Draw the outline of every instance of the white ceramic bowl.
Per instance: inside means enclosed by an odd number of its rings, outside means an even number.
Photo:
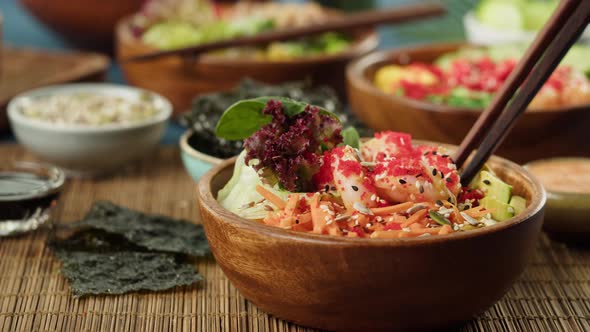
[[[135,160],[147,155],[159,142],[164,132],[167,121],[172,113],[171,103],[160,95],[141,89],[120,85],[99,83],[97,84],[70,84],[51,86],[29,91],[13,98],[8,106],[8,117],[14,133],[18,141],[35,154],[44,159],[63,168],[69,176],[92,176],[112,172]],[[121,97],[131,100],[135,100],[145,93],[150,93],[155,106],[159,111],[155,117],[144,121],[126,124],[111,124],[96,126],[86,126],[74,124],[54,124],[39,120],[25,117],[20,111],[20,104],[30,98],[64,93],[68,93],[87,92]]]

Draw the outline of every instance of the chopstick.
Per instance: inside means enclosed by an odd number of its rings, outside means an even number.
[[[505,138],[516,121],[558,65],[567,52],[576,41],[586,27],[590,18],[590,0],[564,0],[560,5],[518,66],[511,75],[506,87],[501,91],[508,96],[503,95],[494,99],[494,104],[487,109],[484,120],[478,122],[471,130],[479,133],[467,136],[461,146],[466,147],[478,145],[476,139],[485,135],[473,158],[464,169],[461,178],[462,185],[467,185]],[[472,150],[463,149],[458,151],[457,160],[465,160]],[[525,80],[521,87],[517,83],[519,79]],[[495,115],[500,111],[505,108],[504,113]],[[533,68],[529,75],[529,68]],[[510,96],[514,96],[510,103]]]
[[[194,46],[133,56],[124,59],[121,61],[145,61],[175,55],[187,55],[196,56],[202,53],[225,48],[243,46],[261,45],[276,41],[281,41],[314,35],[320,33],[334,31],[338,32],[345,31],[356,28],[371,27],[377,25],[387,23],[399,23],[417,19],[440,15],[445,12],[445,7],[438,2],[401,6],[387,9],[366,11],[326,20],[324,23],[289,29],[284,29],[277,31],[266,32],[251,36],[238,37],[233,39],[221,40]]]
[[[554,37],[563,25],[562,18],[570,15],[576,7],[578,1],[562,1],[548,23],[544,25],[538,36],[524,54],[522,60],[516,66],[511,74],[485,110],[479,117],[462,142],[453,159],[459,169],[471,153],[481,141],[484,135],[491,127],[494,123],[495,119],[500,115],[518,87],[523,83]],[[560,19],[561,24],[553,24],[553,20]]]

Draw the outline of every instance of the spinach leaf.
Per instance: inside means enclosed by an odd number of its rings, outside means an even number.
[[[342,132],[343,140],[343,144],[348,145],[354,148],[359,148],[360,146],[360,137],[357,131],[354,127],[346,127]]]
[[[268,115],[264,115],[262,111],[267,103],[254,99],[239,101],[230,106],[223,114],[217,124],[216,131],[216,136],[229,140],[239,140],[248,137],[258,130],[261,127],[269,123],[272,119],[272,117]]]
[[[278,100],[282,102],[284,114],[288,117],[292,117],[304,111],[308,104],[284,97],[265,96],[252,99],[239,101],[230,106],[223,114],[217,124],[215,133],[218,137],[229,140],[238,140],[247,138],[253,134],[264,125],[268,124],[272,120],[271,116],[263,114],[263,110],[269,100]],[[330,112],[323,108],[319,107],[321,114],[332,116],[340,122],[339,118],[334,113]]]

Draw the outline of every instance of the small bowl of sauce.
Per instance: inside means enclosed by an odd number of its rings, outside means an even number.
[[[590,243],[590,158],[554,158],[535,161],[524,166],[539,179],[547,192],[547,203],[545,213],[544,229],[555,239],[569,241]]]
[[[51,210],[55,207],[66,177],[61,169],[50,165],[31,162],[17,161],[10,161],[0,166],[0,236],[14,235],[34,230],[45,223],[50,219]]]

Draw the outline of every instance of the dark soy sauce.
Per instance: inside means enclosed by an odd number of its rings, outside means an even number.
[[[2,222],[36,222],[31,218],[46,218],[50,208],[55,204],[59,195],[59,191],[52,187],[51,179],[37,174],[17,171],[0,171],[0,227],[2,227]]]

